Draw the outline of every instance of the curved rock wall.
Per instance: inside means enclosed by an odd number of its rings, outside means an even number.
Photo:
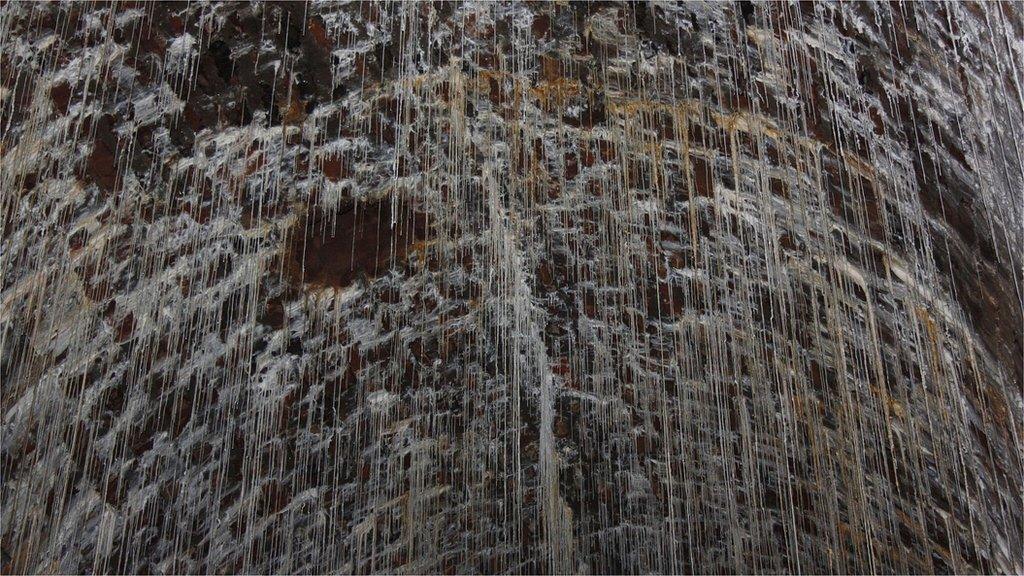
[[[0,5],[0,291],[0,369],[2,428],[0,547],[4,572],[680,573],[702,572],[1021,572],[1022,527],[1022,271],[1024,26],[1019,4],[491,3],[8,3]]]

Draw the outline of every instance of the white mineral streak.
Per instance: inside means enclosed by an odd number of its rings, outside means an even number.
[[[1024,25],[1020,3],[455,3],[198,3],[179,4],[5,3],[0,6],[0,563],[3,572],[358,573],[1024,572],[1022,341],[1024,305]]]

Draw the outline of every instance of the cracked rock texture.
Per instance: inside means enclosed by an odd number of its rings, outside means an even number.
[[[1022,330],[1024,13],[1019,3],[239,3],[6,3],[0,5],[0,441],[0,564],[5,572],[206,572],[357,573],[1022,572]]]

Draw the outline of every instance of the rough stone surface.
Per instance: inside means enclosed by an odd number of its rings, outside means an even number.
[[[0,563],[4,572],[573,573],[800,572],[1024,572],[1022,521],[1024,160],[1024,28],[1020,3],[269,3],[6,3],[0,5],[0,442]]]

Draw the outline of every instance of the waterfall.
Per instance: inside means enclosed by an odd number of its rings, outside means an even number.
[[[795,573],[1022,572],[1024,445],[1024,12],[1019,3],[717,2],[200,2],[6,3],[0,6],[0,561],[4,573]]]

